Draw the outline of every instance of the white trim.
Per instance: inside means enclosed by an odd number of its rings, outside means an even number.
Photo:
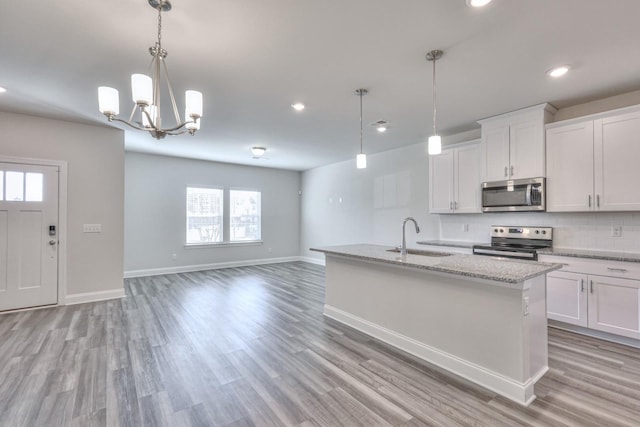
[[[262,259],[258,259],[238,261],[234,261],[206,264],[158,268],[138,270],[124,271],[124,278],[131,278],[149,276],[191,272],[228,268],[279,263],[301,261],[300,257],[296,256],[291,257],[272,258]]]
[[[300,260],[301,261],[313,264],[324,266],[326,265],[326,262],[324,257],[321,259],[309,257],[302,257],[301,255]]]
[[[534,384],[548,371],[548,367],[535,374],[532,378],[522,383],[450,354],[361,318],[331,306],[325,304],[323,314],[328,317],[382,341],[417,357],[434,364],[470,381],[474,382],[507,398],[521,405],[527,406],[535,399]]]
[[[66,302],[67,285],[67,239],[68,217],[67,204],[68,162],[59,160],[29,158],[25,157],[16,157],[0,155],[0,162],[36,165],[45,166],[58,167],[59,172],[58,181],[58,276],[57,303],[63,306]]]
[[[222,247],[245,246],[260,246],[265,243],[261,240],[253,240],[249,241],[240,241],[220,242],[198,243],[188,243],[184,244],[184,249],[198,249],[209,248]]]
[[[65,305],[72,305],[84,303],[100,301],[121,298],[125,297],[125,293],[124,289],[113,289],[115,290],[101,291],[92,292],[73,294],[67,295]]]
[[[559,321],[548,319],[548,326],[554,328],[571,332],[596,338],[607,341],[625,345],[637,348],[640,348],[640,340],[592,329],[566,323]]]

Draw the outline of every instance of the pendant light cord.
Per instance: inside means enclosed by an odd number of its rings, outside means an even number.
[[[436,128],[436,62],[437,58],[434,58],[433,63],[433,135],[437,135]]]
[[[363,103],[362,99],[363,95],[363,93],[361,89],[359,93],[360,101],[360,149],[360,154],[363,154]]]

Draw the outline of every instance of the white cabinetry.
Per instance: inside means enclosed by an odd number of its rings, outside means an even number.
[[[640,107],[631,108],[594,116],[547,125],[547,210],[552,212],[567,211],[619,211],[640,210],[640,193],[635,186],[640,180]]]
[[[549,122],[557,110],[549,104],[543,104],[490,118],[480,120],[482,136],[482,181],[496,181],[508,179],[519,179],[545,176],[545,123]]]
[[[480,146],[479,141],[472,141],[461,146],[444,150],[438,155],[429,157],[430,178],[429,183],[430,213],[480,213]]]
[[[640,339],[640,264],[613,261],[593,260],[563,258],[543,255],[539,259],[546,262],[565,263],[564,268],[547,274],[547,310],[549,319],[636,339]]]

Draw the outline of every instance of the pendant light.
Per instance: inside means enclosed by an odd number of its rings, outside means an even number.
[[[433,61],[433,135],[428,138],[428,155],[437,155],[441,153],[441,138],[438,134],[437,136],[436,127],[436,61],[441,58],[443,54],[443,50],[434,50],[426,53],[426,61]]]
[[[364,169],[367,167],[366,156],[363,152],[363,116],[362,97],[368,93],[368,89],[359,88],[354,93],[360,97],[360,154],[357,155],[356,161],[356,165],[358,169]]]

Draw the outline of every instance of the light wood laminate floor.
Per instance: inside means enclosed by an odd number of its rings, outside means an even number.
[[[125,281],[126,299],[0,315],[0,426],[286,426],[420,426],[427,425],[460,426],[619,426],[640,426],[640,350],[550,329],[550,370],[536,386],[537,400],[527,409],[322,316],[324,268],[300,262],[131,279]]]

